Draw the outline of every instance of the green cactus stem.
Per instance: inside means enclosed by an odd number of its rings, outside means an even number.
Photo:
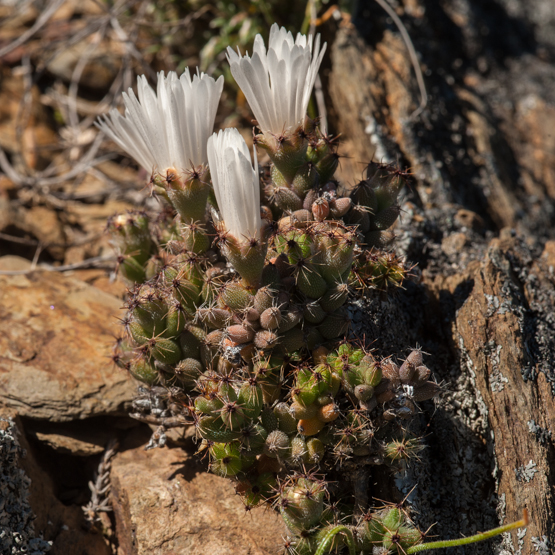
[[[452,547],[462,546],[483,541],[516,529],[527,526],[529,522],[529,518],[527,509],[523,509],[523,518],[518,521],[504,525],[494,529],[467,537],[453,540],[443,540],[432,542],[419,544],[411,547],[406,550],[406,555],[411,555],[422,551]]]
[[[349,551],[349,555],[356,555],[355,547],[355,543],[352,532],[347,526],[335,526],[326,533],[324,537],[320,542],[314,554],[315,555],[323,555],[331,550],[332,545],[336,536],[340,534],[344,536],[343,540],[346,544]]]

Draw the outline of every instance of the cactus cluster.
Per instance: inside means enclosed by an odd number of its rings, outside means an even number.
[[[266,502],[278,508],[292,534],[286,543],[292,553],[312,553],[330,528],[350,517],[357,546],[369,554],[378,542],[389,549],[414,543],[421,537],[397,508],[360,514],[365,507],[354,507],[351,492],[339,492],[332,484],[348,479],[355,469],[376,465],[401,466],[421,450],[420,440],[409,435],[405,426],[417,410],[416,403],[439,393],[419,350],[414,350],[400,366],[390,359],[379,359],[349,338],[349,317],[345,306],[349,298],[400,286],[408,270],[392,251],[382,249],[391,242],[390,226],[399,214],[397,200],[405,176],[388,165],[370,163],[367,177],[348,194],[342,194],[333,174],[338,159],[331,141],[307,125],[295,131],[295,136],[278,142],[276,161],[282,150],[295,153],[287,163],[274,164],[261,193],[262,237],[240,243],[212,216],[198,222],[185,222],[177,205],[150,223],[145,213],[129,213],[112,219],[108,226],[121,259],[120,271],[132,284],[123,321],[125,336],[117,345],[113,358],[146,388],[179,392],[181,402],[157,409],[136,401],[139,416],[184,417],[196,427],[200,451],[208,455],[211,472],[234,479],[247,509]],[[166,178],[156,174],[151,181],[171,204]],[[335,537],[334,549],[342,539]]]
[[[367,489],[373,466],[401,469],[423,449],[421,439],[410,434],[410,424],[419,403],[440,393],[420,350],[414,349],[403,362],[375,356],[350,329],[348,302],[377,292],[384,296],[400,287],[409,270],[392,249],[392,226],[400,214],[399,195],[409,176],[391,165],[371,162],[364,179],[349,192],[334,177],[339,158],[335,141],[304,115],[323,51],[302,36],[294,37],[273,26],[268,53],[258,36],[252,59],[228,52],[231,68],[255,114],[261,132],[254,136],[254,167],[246,144],[237,131],[228,129],[205,140],[213,120],[221,85],[204,75],[159,77],[158,97],[140,80],[138,101],[131,92],[126,98],[125,118],[116,112],[99,126],[147,168],[152,165],[151,188],[165,206],[156,218],[136,211],[111,218],[108,227],[118,254],[119,268],[130,287],[123,324],[125,334],[115,347],[113,361],[141,383],[133,417],[159,426],[149,446],[164,445],[167,427],[194,425],[200,453],[208,459],[211,472],[234,480],[247,510],[267,502],[280,512],[290,533],[285,546],[290,553],[311,555],[346,549],[351,553],[409,553],[422,546],[422,535],[399,506],[373,507]],[[196,118],[198,146],[188,154],[181,153],[194,141],[170,119],[189,108],[194,93],[207,115]],[[255,148],[268,153],[270,163],[259,171]],[[172,143],[171,154],[157,159],[155,152],[163,144]]]

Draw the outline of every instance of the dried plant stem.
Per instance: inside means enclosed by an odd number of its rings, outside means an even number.
[[[168,428],[186,427],[190,425],[190,422],[187,422],[184,418],[180,416],[168,417],[157,417],[153,415],[143,415],[139,413],[132,413],[128,416],[142,422],[149,424],[159,425],[165,428],[170,429]]]
[[[33,26],[21,35],[15,40],[0,50],[0,58],[11,52],[23,44],[43,27],[57,10],[66,0],[52,0],[46,8],[37,19]]]
[[[118,440],[114,438],[109,441],[106,448],[99,465],[96,477],[94,482],[89,481],[89,488],[91,491],[91,499],[87,505],[83,508],[86,517],[89,522],[93,523],[99,520],[99,513],[112,511],[109,501],[108,495],[110,488],[110,473],[112,460],[119,446]]]
[[[27,269],[23,270],[10,270],[0,271],[0,275],[12,276],[13,275],[25,275],[38,269],[53,272],[62,272],[94,267],[97,268],[102,267],[103,263],[111,263],[106,265],[107,270],[112,268],[112,264],[116,262],[116,258],[113,256],[100,256],[90,258],[77,263],[59,266],[43,265],[37,267],[36,263]]]
[[[408,50],[415,73],[420,93],[420,105],[412,113],[409,117],[409,119],[413,120],[419,115],[420,115],[427,105],[427,93],[419,61],[412,41],[403,23],[386,0],[375,0],[388,14],[393,20],[395,24],[398,28]]]

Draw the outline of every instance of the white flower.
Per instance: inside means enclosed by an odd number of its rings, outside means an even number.
[[[211,77],[202,73],[194,75],[192,80],[188,68],[178,79],[176,72],[170,72],[166,78],[163,72],[158,73],[157,93],[148,85],[145,75],[138,77],[138,100],[131,88],[127,93],[123,93],[126,114],[122,115],[114,108],[108,115],[96,125],[130,155],[148,172],[159,171],[172,167],[181,171],[207,162],[206,146],[209,135],[213,131],[214,121],[223,86],[223,76],[216,81]]]
[[[212,181],[219,209],[227,231],[236,239],[243,240],[261,236],[260,193],[256,151],[254,149],[254,168],[251,164],[251,158],[247,145],[237,129],[229,128],[212,135],[208,141],[208,158]]]
[[[316,77],[327,45],[320,50],[320,34],[316,38],[314,49],[312,47],[312,35],[308,38],[299,33],[295,40],[290,32],[274,23],[270,31],[269,45],[267,53],[262,37],[257,35],[254,42],[252,58],[247,55],[242,57],[228,47],[227,56],[232,74],[244,93],[263,133],[279,134],[296,127],[303,122]]]

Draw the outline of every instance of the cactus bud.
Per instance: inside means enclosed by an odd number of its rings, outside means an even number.
[[[270,308],[274,305],[275,300],[277,296],[277,291],[268,286],[266,286],[259,289],[256,294],[254,298],[253,305],[256,310],[261,314],[266,310]]]
[[[295,327],[295,326],[301,322],[303,313],[301,309],[296,306],[292,306],[286,311],[282,313],[282,319],[278,329],[279,333],[284,333]]]
[[[233,282],[226,285],[223,289],[218,298],[218,303],[222,305],[222,307],[226,307],[234,311],[241,311],[253,306],[254,298],[252,294],[241,284],[237,282]]]
[[[230,442],[240,438],[240,430],[232,430],[224,425],[222,419],[218,416],[206,416],[201,418],[200,418],[197,424],[197,430],[200,436],[208,441],[219,442]]]
[[[417,367],[413,379],[415,382],[420,383],[426,382],[429,378],[431,374],[431,370],[425,366],[423,365]]]
[[[286,403],[282,402],[277,404],[274,408],[274,412],[278,419],[279,424],[279,429],[287,434],[291,434],[296,432],[297,426],[297,422],[291,414],[289,410],[289,407]]]
[[[312,351],[312,357],[315,365],[316,364],[317,365],[325,363],[327,361],[327,357],[329,352],[327,348],[323,346],[319,346],[321,347],[318,347]]]
[[[291,456],[290,454],[291,461],[294,466],[299,466],[304,463],[307,463],[309,460],[307,445],[303,437],[297,436],[291,440]],[[296,425],[294,430],[296,432]]]
[[[293,417],[297,420],[314,418],[318,411],[318,407],[314,404],[308,405],[306,406],[296,401],[294,401],[290,406],[290,412]]]
[[[290,445],[289,437],[282,430],[275,430],[269,433],[265,443],[264,452],[268,457],[275,458],[285,458],[289,455]]]
[[[188,389],[192,389],[203,371],[203,367],[199,360],[195,358],[186,358],[178,362],[175,368],[175,374],[181,384]]]
[[[129,334],[133,340],[137,345],[143,345],[147,344],[150,338],[146,331],[137,321],[132,321],[127,324],[126,328]]]
[[[300,328],[296,327],[284,333],[280,341],[280,346],[283,351],[288,354],[292,354],[302,348],[305,344],[305,339],[303,331]]]
[[[329,201],[329,212],[330,216],[336,219],[343,217],[350,210],[352,203],[351,199],[348,197],[339,198],[333,199]]]
[[[370,230],[378,230],[383,231],[388,229],[394,224],[398,217],[401,209],[398,205],[392,205],[375,215],[370,218],[371,224]]]
[[[290,185],[292,190],[303,200],[308,191],[312,189],[316,184],[318,180],[318,173],[313,164],[307,163],[298,169]]]
[[[348,285],[343,283],[339,283],[327,290],[323,297],[319,301],[322,308],[324,310],[327,312],[333,312],[338,309],[344,304],[347,299],[349,291]]]
[[[264,407],[261,414],[261,421],[263,426],[268,433],[278,430],[279,426],[279,421],[277,416],[274,412],[270,407]]]
[[[244,424],[245,420],[245,415],[243,410],[240,404],[236,401],[225,401],[220,411],[220,416],[222,421],[226,427],[232,430],[236,430]]]
[[[128,282],[135,283],[142,283],[147,279],[145,266],[138,261],[133,257],[129,255],[121,255],[118,257],[119,271]]]
[[[267,330],[261,330],[256,333],[254,337],[254,343],[256,347],[262,350],[267,350],[271,349],[277,345],[279,341],[279,338],[277,334],[271,331]]]
[[[203,253],[210,248],[210,240],[207,235],[206,231],[201,225],[194,223],[190,223],[188,224],[184,224],[181,230],[181,236],[183,241],[183,245],[186,250],[199,254]]]
[[[308,297],[314,299],[319,299],[326,291],[328,287],[326,282],[316,270],[312,264],[308,263],[305,263],[297,268],[296,279],[296,283],[299,290]]]
[[[206,332],[200,328],[189,324],[186,331],[183,332],[179,337],[179,342],[182,352],[184,358],[200,358],[200,350],[201,342],[206,338]]]
[[[323,512],[324,492],[323,486],[319,483],[303,478],[299,478],[290,485],[285,487],[281,494],[280,511],[298,526],[307,529],[313,526],[319,522]]]
[[[320,222],[326,219],[330,213],[330,209],[329,204],[327,199],[320,197],[315,200],[311,206],[311,210],[316,221]]]
[[[390,531],[395,531],[403,524],[404,516],[400,508],[396,507],[392,507],[392,508],[385,510],[381,520],[382,520],[382,524],[385,530]]]
[[[226,329],[226,333],[229,339],[234,342],[238,344],[242,344],[247,343],[253,340],[254,336],[254,331],[245,327],[242,325],[232,325]]]
[[[232,317],[232,314],[228,310],[219,308],[201,308],[197,310],[196,315],[199,321],[206,326],[213,329],[219,329],[224,327],[228,324]]]
[[[395,237],[393,233],[384,231],[370,231],[364,235],[364,240],[369,249],[373,247],[382,249],[387,247],[394,241]]]
[[[241,431],[241,442],[251,454],[259,455],[262,453],[268,433],[260,423],[243,428]]]
[[[131,360],[128,366],[129,372],[134,378],[141,382],[151,386],[157,384],[159,381],[159,374],[155,367],[147,360],[143,358],[139,358],[137,359]]]
[[[194,403],[195,411],[198,413],[209,416],[217,416],[218,411],[223,407],[223,403],[220,399],[216,397],[211,395],[208,397],[201,395],[196,398]]]
[[[364,383],[369,386],[375,387],[381,382],[383,374],[380,366],[376,362],[370,355],[366,355],[362,360],[359,365],[359,369],[363,378]]]
[[[260,324],[264,329],[269,330],[274,330],[278,328],[281,322],[282,318],[281,311],[276,307],[270,307],[265,310],[260,316]]]
[[[413,400],[418,402],[428,400],[438,395],[441,390],[440,386],[434,382],[429,381],[419,386],[414,388],[412,396]]]
[[[403,460],[407,460],[418,457],[418,455],[424,448],[420,440],[412,438],[405,438],[401,440],[394,440],[386,444],[384,449],[386,457],[392,461]]]
[[[309,462],[314,464],[318,464],[323,458],[325,453],[325,447],[321,440],[317,438],[311,437],[306,443],[308,455]]]
[[[280,281],[280,275],[278,269],[276,265],[272,263],[267,263],[264,267],[262,272],[261,281],[261,286],[273,288],[277,287]]]
[[[269,192],[269,196],[278,207],[282,210],[291,212],[302,209],[303,202],[301,198],[292,190],[285,186],[273,187]]]
[[[339,417],[340,413],[339,407],[332,402],[328,404],[323,405],[325,406],[320,406],[316,415],[319,420],[325,423],[331,422],[335,420]]]
[[[304,337],[305,345],[307,349],[312,350],[325,341],[325,340],[318,330],[314,327],[306,326],[304,330]]]
[[[210,470],[216,474],[224,477],[237,475],[242,469],[240,449],[237,443],[216,443],[210,447],[211,463]]]
[[[185,270],[178,270],[172,267],[167,267],[164,272],[165,281],[172,289],[173,296],[180,302],[183,308],[193,315],[196,310],[196,304],[198,304],[200,297],[200,289],[193,283],[187,279]]]
[[[380,515],[375,513],[371,514],[365,515],[361,533],[365,547],[368,546],[370,550],[375,546],[381,544],[386,531],[382,523]]]
[[[150,354],[157,360],[165,364],[170,365],[176,364],[182,357],[182,354],[179,345],[174,341],[170,339],[160,338],[150,338],[148,344]]]
[[[299,420],[297,427],[299,433],[305,436],[312,436],[318,434],[324,427],[326,424],[316,417],[309,419],[303,419]]]
[[[350,323],[350,321],[346,315],[342,312],[339,311],[327,316],[324,320],[317,328],[324,338],[329,339],[334,339],[342,336],[346,334]]]
[[[247,418],[254,420],[260,415],[263,407],[263,392],[261,386],[256,383],[256,381],[243,382],[238,394],[238,401],[241,405],[244,413]]]
[[[374,394],[374,387],[364,384],[359,384],[354,389],[354,393],[357,398],[361,401],[365,402],[369,400]]]

